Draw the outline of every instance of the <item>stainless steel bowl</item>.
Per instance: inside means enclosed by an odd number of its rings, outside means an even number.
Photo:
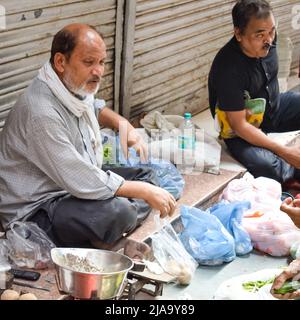
[[[104,250],[94,249],[68,248],[53,248],[51,251],[51,258],[55,265],[58,277],[58,282],[60,290],[69,294],[76,298],[83,299],[111,299],[119,296],[122,292],[128,271],[133,267],[133,261],[126,256],[118,253]]]

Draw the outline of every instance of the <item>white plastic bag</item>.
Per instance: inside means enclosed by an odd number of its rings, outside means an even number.
[[[273,256],[288,256],[290,253],[291,246],[296,242],[300,241],[300,229],[298,229],[288,215],[278,210],[271,210],[264,212],[262,216],[244,218],[242,224],[245,229],[249,234],[254,248],[261,251],[269,254]]]
[[[184,118],[182,116],[174,115],[162,115],[159,111],[155,111],[148,114],[141,120],[141,124],[145,129],[149,136],[148,147],[149,145],[149,153],[152,157],[170,161],[175,164],[177,163],[181,163],[181,150],[178,145],[178,137],[180,133],[179,127]],[[220,172],[221,146],[216,139],[202,129],[195,125],[196,130],[195,167],[192,173],[205,172],[215,174],[219,174]]]
[[[215,293],[213,298],[216,300],[277,300],[270,292],[272,284],[265,285],[258,290],[254,290],[251,292],[247,291],[242,285],[250,281],[252,282],[259,281],[267,281],[271,280],[281,273],[284,270],[278,269],[264,269],[253,273],[247,274],[242,275],[231,278],[223,282],[218,288]]]
[[[221,198],[231,202],[239,200],[245,200],[250,201],[251,205],[250,209],[244,212],[242,223],[243,226],[250,236],[254,248],[261,251],[269,254],[273,256],[288,256],[293,243],[300,241],[300,229],[297,228],[289,216],[280,210],[282,189],[280,183],[272,179],[264,177],[259,177],[255,179],[250,173],[246,173],[243,178],[231,181],[222,193]]]
[[[251,210],[255,211],[259,210],[270,209],[279,209],[281,204],[281,192],[282,194],[281,184],[275,180],[269,178],[263,177],[254,178],[251,174],[247,172],[242,178],[232,180],[222,192],[221,199],[226,200],[230,202],[241,201],[249,201],[251,204]]]

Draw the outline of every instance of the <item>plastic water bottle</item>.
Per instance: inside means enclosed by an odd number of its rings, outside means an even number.
[[[179,128],[180,132],[178,139],[179,147],[179,157],[177,165],[177,169],[183,174],[191,174],[195,165],[195,143],[196,145],[195,127],[191,119],[191,113],[184,113],[184,119],[182,123]]]

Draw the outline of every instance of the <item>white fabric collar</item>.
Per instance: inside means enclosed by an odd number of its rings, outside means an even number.
[[[91,139],[95,141],[94,146],[94,150],[96,157],[98,167],[101,168],[103,160],[103,152],[100,129],[97,119],[94,112],[94,95],[88,95],[83,101],[77,98],[67,89],[51,66],[50,62],[47,62],[39,71],[38,78],[47,84],[53,93],[65,107],[77,117],[79,118],[82,117],[86,122],[90,133]]]

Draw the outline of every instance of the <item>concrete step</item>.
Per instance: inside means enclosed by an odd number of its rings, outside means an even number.
[[[199,206],[208,201],[215,201],[214,196],[219,194],[220,191],[232,180],[240,177],[244,174],[245,170],[243,169],[239,171],[231,171],[222,169],[219,175],[215,175],[206,173],[201,173],[193,175],[184,175],[185,187],[182,196],[177,203],[177,207],[173,216],[168,218],[171,223],[180,217],[180,205],[195,206]],[[143,224],[135,230],[132,234],[128,235],[128,238],[138,241],[148,241],[151,234],[155,233],[158,229],[154,222],[154,215],[159,213],[157,211],[153,210]]]

